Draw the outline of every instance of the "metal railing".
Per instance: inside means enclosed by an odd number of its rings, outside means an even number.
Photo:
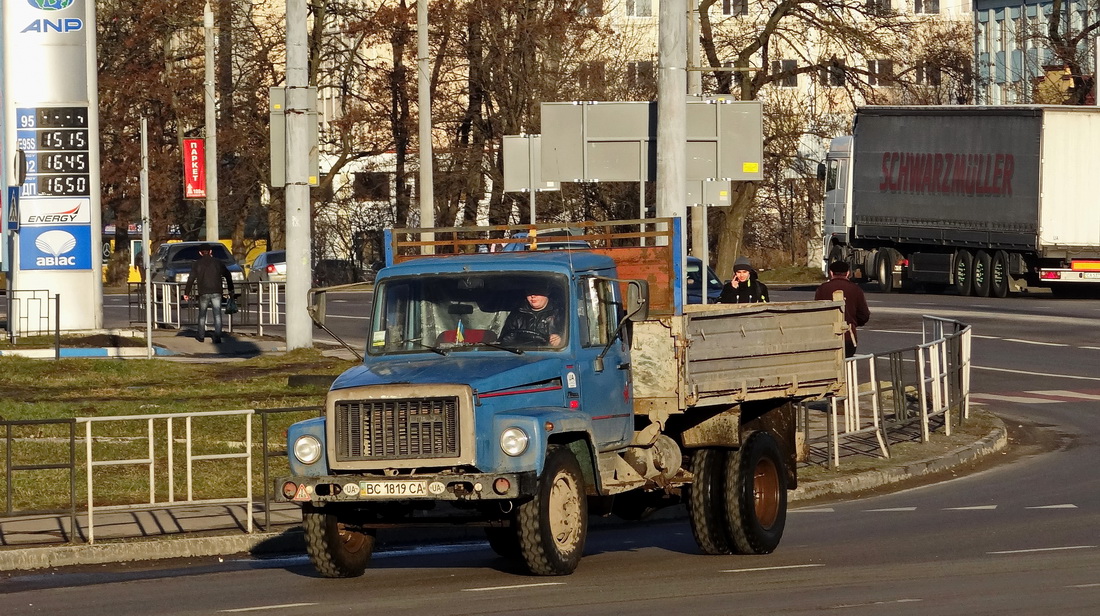
[[[240,282],[233,284],[239,310],[235,315],[223,314],[223,323],[226,331],[233,332],[235,327],[254,327],[258,335],[263,335],[263,326],[280,325],[285,310],[284,293],[285,283],[271,282]],[[184,283],[170,282],[151,282],[152,321],[156,327],[181,329],[185,326],[197,325],[198,320],[197,300],[183,301]],[[130,283],[128,291],[128,314],[131,323],[145,323],[145,283]]]
[[[246,507],[247,533],[253,531],[252,490],[252,409],[244,410],[199,412],[180,414],[166,414],[84,418],[77,418],[76,422],[85,426],[84,433],[87,492],[87,543],[94,544],[95,537],[94,516],[96,511],[129,510],[167,507],[178,504],[242,504]],[[147,503],[95,506],[95,468],[142,465],[148,469],[149,499]],[[193,482],[194,462],[206,460],[229,460],[244,459],[244,496],[226,498],[194,499]],[[195,417],[240,416],[245,418],[244,449],[241,453],[195,454],[193,450],[192,422]],[[97,459],[94,455],[95,436],[93,432],[93,425],[136,421],[146,422],[147,457],[132,459]],[[185,449],[186,498],[181,501],[176,499],[175,480],[176,465],[174,451],[176,436],[173,423],[181,419],[185,425],[184,445]],[[167,501],[157,501],[158,459],[156,453],[156,420],[164,420],[166,424],[166,465],[168,493]]]
[[[839,467],[841,438],[874,433],[882,457],[890,457],[888,428],[919,421],[921,429],[921,442],[928,442],[931,435],[931,420],[942,416],[945,434],[950,437],[954,411],[958,411],[960,422],[969,418],[971,351],[971,326],[954,320],[925,315],[922,319],[922,343],[916,346],[879,354],[857,355],[845,360],[846,383],[842,394],[829,399],[828,438],[828,455],[831,466]],[[842,413],[844,421],[841,427],[839,418]]]
[[[4,488],[4,499],[5,505],[3,517],[38,515],[67,514],[69,519],[69,529],[59,528],[59,532],[66,533],[68,537],[75,537],[78,533],[76,502],[76,421],[72,419],[40,419],[38,420],[0,420],[0,425],[3,429],[3,446],[5,453]],[[16,473],[42,471],[57,470],[68,471],[69,494],[68,507],[49,509],[18,510],[14,508],[16,489]],[[41,440],[42,436],[39,432],[43,426],[50,425],[67,427],[67,459],[63,461],[48,462],[40,459],[41,451],[28,451],[23,455],[16,449],[18,445],[26,445]],[[32,437],[18,438],[16,434],[18,429],[34,427],[36,434]],[[35,463],[22,463],[29,455],[37,459]]]
[[[10,341],[14,343],[20,336],[59,334],[60,294],[50,294],[48,290],[21,289],[7,291],[5,304],[7,330]]]

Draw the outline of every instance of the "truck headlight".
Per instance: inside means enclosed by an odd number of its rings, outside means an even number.
[[[522,455],[526,451],[529,442],[529,438],[526,432],[519,428],[515,427],[511,427],[506,429],[501,433],[500,440],[501,449],[508,455],[513,457]]]
[[[294,442],[293,450],[295,458],[303,464],[309,465],[317,462],[320,458],[322,451],[322,447],[320,441],[315,437],[311,435],[303,435]]]

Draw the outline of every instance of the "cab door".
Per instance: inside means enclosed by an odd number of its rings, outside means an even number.
[[[628,344],[623,335],[615,339],[614,334],[623,311],[617,281],[605,278],[592,276],[579,279],[578,333],[580,337],[579,354],[571,376],[567,374],[567,381],[576,379],[577,391],[567,386],[568,394],[579,400],[579,410],[591,416],[596,447],[601,451],[620,447],[633,438],[633,406]]]

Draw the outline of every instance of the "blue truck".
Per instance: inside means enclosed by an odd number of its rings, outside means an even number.
[[[338,376],[327,394],[324,416],[294,424],[288,431],[289,476],[275,480],[278,498],[301,505],[308,556],[323,577],[358,577],[370,562],[377,530],[396,526],[468,524],[484,527],[490,547],[535,575],[565,575],[575,570],[583,553],[590,514],[636,519],[661,506],[686,503],[694,536],[704,554],[766,554],[777,548],[785,526],[787,491],[797,486],[796,402],[833,394],[842,387],[844,322],[841,302],[798,302],[749,305],[682,304],[681,299],[678,219],[586,224],[588,249],[477,254],[475,244],[485,236],[468,228],[408,230],[390,234],[388,265],[378,273],[363,363]],[[531,327],[524,337],[508,330],[509,319],[536,288],[559,313],[556,338]]]

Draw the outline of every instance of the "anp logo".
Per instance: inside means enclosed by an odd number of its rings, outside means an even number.
[[[72,6],[75,0],[27,0],[31,6],[39,10],[50,11],[62,10]]]

